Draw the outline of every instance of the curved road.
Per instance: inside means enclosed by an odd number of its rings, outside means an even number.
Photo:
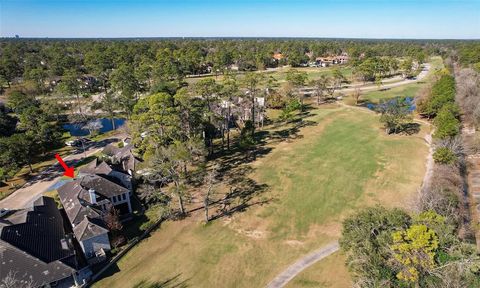
[[[388,79],[384,80],[381,89],[390,88],[401,86],[408,84],[414,83],[419,81],[426,77],[429,73],[431,66],[432,65],[428,63],[424,63],[422,71],[418,75],[418,76],[412,79],[404,79],[400,81],[391,83],[392,79]],[[368,85],[356,84],[351,86],[336,90],[335,93],[348,92],[352,92],[356,89],[363,91],[378,90],[378,86],[374,84]],[[307,87],[300,90],[306,93],[312,92],[314,88],[312,87]],[[399,78],[393,77],[397,80]]]
[[[266,287],[269,288],[278,288],[283,287],[291,280],[295,277],[302,271],[308,267],[321,260],[327,257],[335,252],[339,250],[339,245],[338,241],[335,241],[303,257],[296,262],[290,266],[269,283]]]

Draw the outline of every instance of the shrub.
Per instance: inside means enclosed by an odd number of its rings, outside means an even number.
[[[449,103],[453,103],[455,99],[455,81],[453,77],[449,75],[444,74],[432,87],[430,97],[421,103],[423,104],[419,106],[419,112],[429,117],[433,117],[439,113],[443,106]]]
[[[390,247],[393,251],[393,255],[400,270],[397,274],[398,279],[404,280],[410,282],[417,282],[422,274],[436,266],[435,259],[436,251],[439,246],[439,241],[435,231],[422,224],[416,224],[403,231],[397,231],[392,233],[393,243]]]
[[[455,116],[452,105],[445,105],[439,112],[435,118],[434,123],[437,127],[434,136],[437,138],[443,139],[455,136],[459,133],[460,129],[460,122]]]
[[[436,149],[433,155],[434,160],[436,163],[445,164],[452,165],[450,164],[455,164],[458,160],[458,158],[453,151],[446,147],[441,147]]]
[[[405,98],[397,97],[396,98],[382,101],[380,103],[377,107],[377,111],[381,113],[380,122],[383,123],[387,134],[405,132],[405,130],[408,126],[407,124],[412,121],[411,109],[409,102]]]
[[[287,120],[291,118],[292,118],[293,114],[292,113],[297,110],[301,110],[302,109],[302,105],[300,101],[297,99],[292,99],[287,103],[285,107],[282,111],[282,113],[280,117],[283,120]]]

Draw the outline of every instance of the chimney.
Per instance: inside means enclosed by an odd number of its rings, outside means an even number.
[[[91,188],[87,191],[89,192],[90,200],[91,204],[95,204],[97,203],[96,199],[95,190]]]

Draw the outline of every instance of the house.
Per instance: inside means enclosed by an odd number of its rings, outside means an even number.
[[[103,219],[107,213],[109,213],[112,207],[116,209],[122,214],[132,213],[132,209],[130,200],[131,194],[131,183],[123,186],[124,181],[129,181],[130,176],[113,170],[104,162],[100,163],[94,160],[81,170],[78,178],[61,186],[57,191],[61,202],[64,208],[68,219],[73,229],[73,233],[89,263],[95,263],[105,259],[105,253],[111,249],[107,228]]]
[[[344,52],[339,55],[335,57],[336,63],[339,64],[345,64],[349,61],[349,57],[347,53]]]
[[[129,174],[133,176],[133,174],[137,169],[137,167],[140,162],[140,160],[134,156],[133,151],[134,147],[132,144],[128,143],[122,147],[118,147],[118,145],[112,143],[108,145],[103,149],[102,153],[108,157],[111,163],[119,169],[116,169]]]
[[[329,57],[318,57],[315,59],[318,66],[321,67],[326,67],[330,66],[334,64],[337,64],[335,57],[327,56]]]
[[[98,81],[97,78],[91,75],[83,75],[76,80],[79,81],[81,90],[82,89],[90,89],[90,90],[94,89],[95,86],[98,85]]]
[[[132,183],[132,176],[128,174],[112,169],[106,162],[100,161],[97,158],[79,169],[79,176],[90,175],[97,175],[101,176],[126,188],[131,192],[133,190]]]
[[[348,62],[349,58],[347,53],[342,53],[341,55],[333,56],[321,57],[317,57],[315,60],[316,65],[319,67],[326,67],[337,64],[344,64]]]
[[[285,58],[283,54],[279,52],[273,54],[273,59],[277,61],[279,61]]]
[[[20,283],[29,283],[33,287],[55,286],[66,287],[73,287],[83,282],[82,274],[88,270],[84,262],[75,249],[72,235],[66,228],[63,218],[53,198],[42,196],[35,200],[32,207],[26,209],[11,211],[0,217],[0,280],[12,277]]]

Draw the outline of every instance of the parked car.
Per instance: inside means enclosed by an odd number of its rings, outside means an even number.
[[[80,138],[72,140],[71,140],[64,143],[68,146],[75,147],[80,147],[82,144],[83,143],[84,145],[92,142],[93,141],[87,138]]]
[[[6,215],[10,210],[6,208],[0,208],[0,217],[2,217]]]
[[[79,141],[75,140],[70,140],[64,143],[68,146],[76,146],[76,143]]]

